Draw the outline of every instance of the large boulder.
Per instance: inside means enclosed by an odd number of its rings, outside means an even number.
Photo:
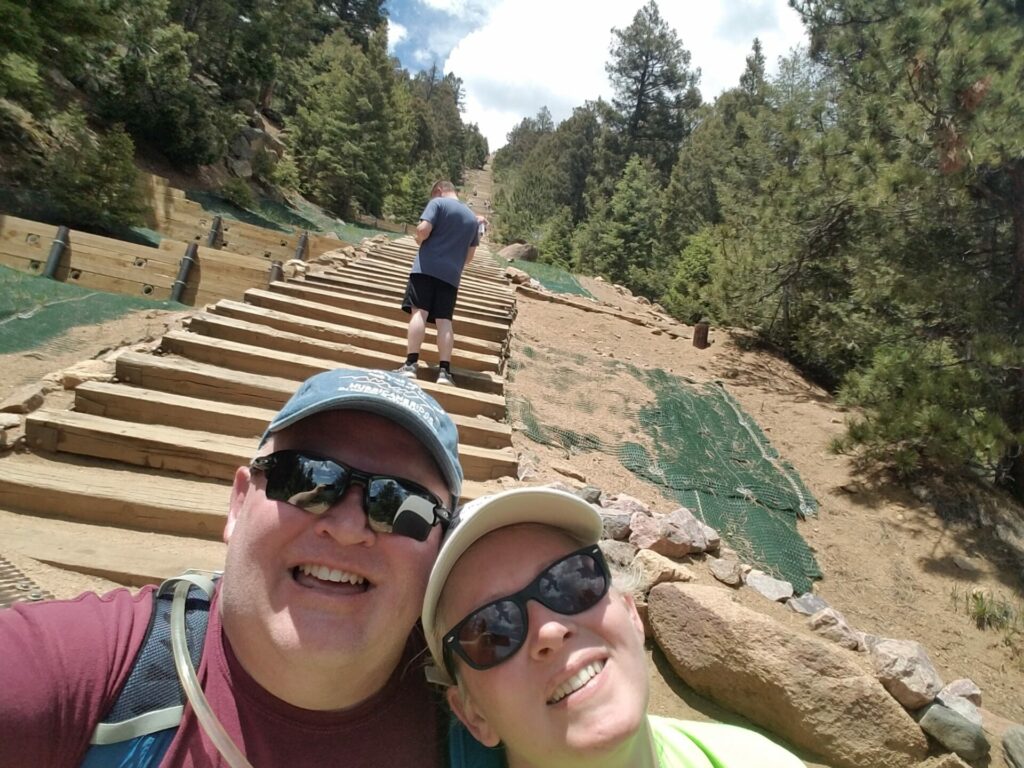
[[[781,623],[738,604],[731,589],[676,583],[655,585],[648,596],[648,616],[654,637],[677,674],[693,689],[793,743],[825,758],[834,768],[903,768],[925,758],[928,741],[916,723],[859,662],[856,654],[822,640],[790,629]]]
[[[536,247],[527,243],[513,243],[503,248],[498,255],[503,259],[509,261],[536,261],[539,255],[539,253]]]

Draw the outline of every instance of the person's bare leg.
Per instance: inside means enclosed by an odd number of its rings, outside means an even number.
[[[425,336],[427,322],[428,310],[413,307],[411,313],[407,331],[407,354],[418,354],[424,340]]]
[[[437,344],[439,352],[439,360],[442,362],[450,362],[452,356],[454,344],[454,336],[452,322],[450,319],[440,319],[436,319],[437,339]]]

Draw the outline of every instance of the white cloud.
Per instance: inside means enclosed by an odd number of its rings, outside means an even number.
[[[388,51],[393,54],[396,46],[408,37],[408,28],[389,19],[388,24]]]
[[[569,117],[572,108],[601,96],[607,99],[612,95],[604,65],[609,61],[613,27],[620,29],[627,27],[645,0],[497,0],[486,23],[456,43],[443,68],[463,78],[466,94],[464,121],[477,123],[493,150],[504,144],[506,133],[524,117],[533,117],[542,106],[548,106],[556,122]],[[723,0],[719,2],[663,2],[659,7],[664,20],[675,29],[684,47],[692,53],[691,67],[702,69],[700,87],[705,100],[711,100],[723,90],[737,84],[755,35],[760,38],[770,69],[778,58],[805,39],[798,15],[782,0]],[[428,0],[437,4],[447,0]]]

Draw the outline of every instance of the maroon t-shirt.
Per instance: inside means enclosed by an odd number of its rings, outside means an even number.
[[[153,587],[134,593],[123,588],[102,596],[88,593],[73,600],[14,606],[0,611],[0,768],[79,766],[94,728],[113,704],[145,636],[153,605]],[[342,711],[312,711],[293,707],[264,690],[241,667],[224,638],[215,597],[210,614],[203,655],[197,674],[211,707],[230,736],[256,768],[279,766],[441,766],[441,712],[417,662],[423,643],[410,641],[405,657],[383,689],[361,705]],[[161,766],[226,767],[187,703],[182,723]]]

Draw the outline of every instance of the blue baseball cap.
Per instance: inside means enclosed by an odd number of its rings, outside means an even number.
[[[271,435],[317,413],[334,410],[352,410],[372,413],[393,421],[413,434],[428,450],[443,473],[454,504],[460,496],[463,474],[459,461],[457,428],[447,412],[428,394],[409,379],[392,372],[355,368],[331,370],[316,374],[305,381],[270,422],[260,441],[261,448]]]

